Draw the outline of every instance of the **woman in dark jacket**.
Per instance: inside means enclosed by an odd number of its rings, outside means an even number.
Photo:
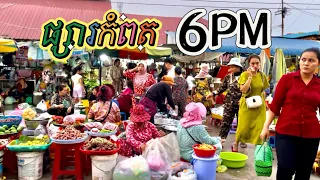
[[[165,112],[167,110],[167,106],[165,102],[167,99],[167,104],[173,109],[175,109],[175,107],[172,96],[172,86],[174,85],[174,81],[172,77],[167,76],[163,76],[161,82],[155,84],[150,87],[147,91],[145,96],[140,102],[140,104],[144,105],[144,106],[146,110],[151,116],[151,122],[154,123],[154,116],[157,112],[157,109],[160,109],[161,112]]]

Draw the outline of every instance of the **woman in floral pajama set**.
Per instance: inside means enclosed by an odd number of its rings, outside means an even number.
[[[161,131],[159,132],[156,127],[155,125],[150,122],[149,121],[151,117],[149,113],[145,111],[145,109],[143,105],[138,104],[132,109],[130,117],[130,121],[131,121],[126,128],[126,136],[125,138],[123,137],[118,140],[120,144],[121,148],[119,151],[119,154],[126,157],[130,157],[136,155],[141,155],[144,150],[145,150],[146,146],[146,144],[149,140],[160,137],[160,136],[165,135],[165,133]]]

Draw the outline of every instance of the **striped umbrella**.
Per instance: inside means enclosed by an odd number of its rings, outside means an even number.
[[[17,45],[15,41],[10,39],[4,39],[0,38],[0,53],[9,53],[17,51],[18,47],[17,49]]]

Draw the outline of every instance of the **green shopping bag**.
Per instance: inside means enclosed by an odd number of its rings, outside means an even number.
[[[255,151],[254,161],[255,171],[258,177],[259,176],[265,176],[270,177],[272,173],[273,154],[272,149],[268,144],[267,142],[264,142],[264,144],[256,146]]]

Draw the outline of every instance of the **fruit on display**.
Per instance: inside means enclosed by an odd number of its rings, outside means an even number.
[[[32,120],[36,117],[37,113],[32,109],[31,108],[28,108],[24,109],[22,114],[22,118],[26,120]]]
[[[41,135],[34,137],[34,138],[22,135],[19,139],[19,143],[14,145],[21,146],[40,146],[48,144],[50,141],[49,136],[47,135]]]
[[[63,124],[64,117],[60,116],[52,116],[52,120],[56,122],[55,123],[59,124]]]
[[[214,150],[214,147],[211,145],[209,145],[204,143],[200,145],[196,148],[198,149],[203,150]]]
[[[103,151],[109,150],[113,150],[117,149],[117,145],[116,144],[111,142],[108,140],[103,138],[97,137],[98,138],[93,138],[90,140],[85,142],[83,148],[85,150]]]
[[[67,126],[67,127],[59,131],[55,134],[54,139],[61,140],[72,140],[81,139],[85,137],[87,135],[83,133],[82,133],[78,130],[76,129],[72,126]]]
[[[21,126],[17,127],[16,125],[11,126],[10,128],[6,125],[2,125],[4,126],[0,126],[0,135],[12,134],[17,133],[23,130],[23,127]]]
[[[100,130],[101,133],[109,133],[113,132],[113,130],[105,129]]]

